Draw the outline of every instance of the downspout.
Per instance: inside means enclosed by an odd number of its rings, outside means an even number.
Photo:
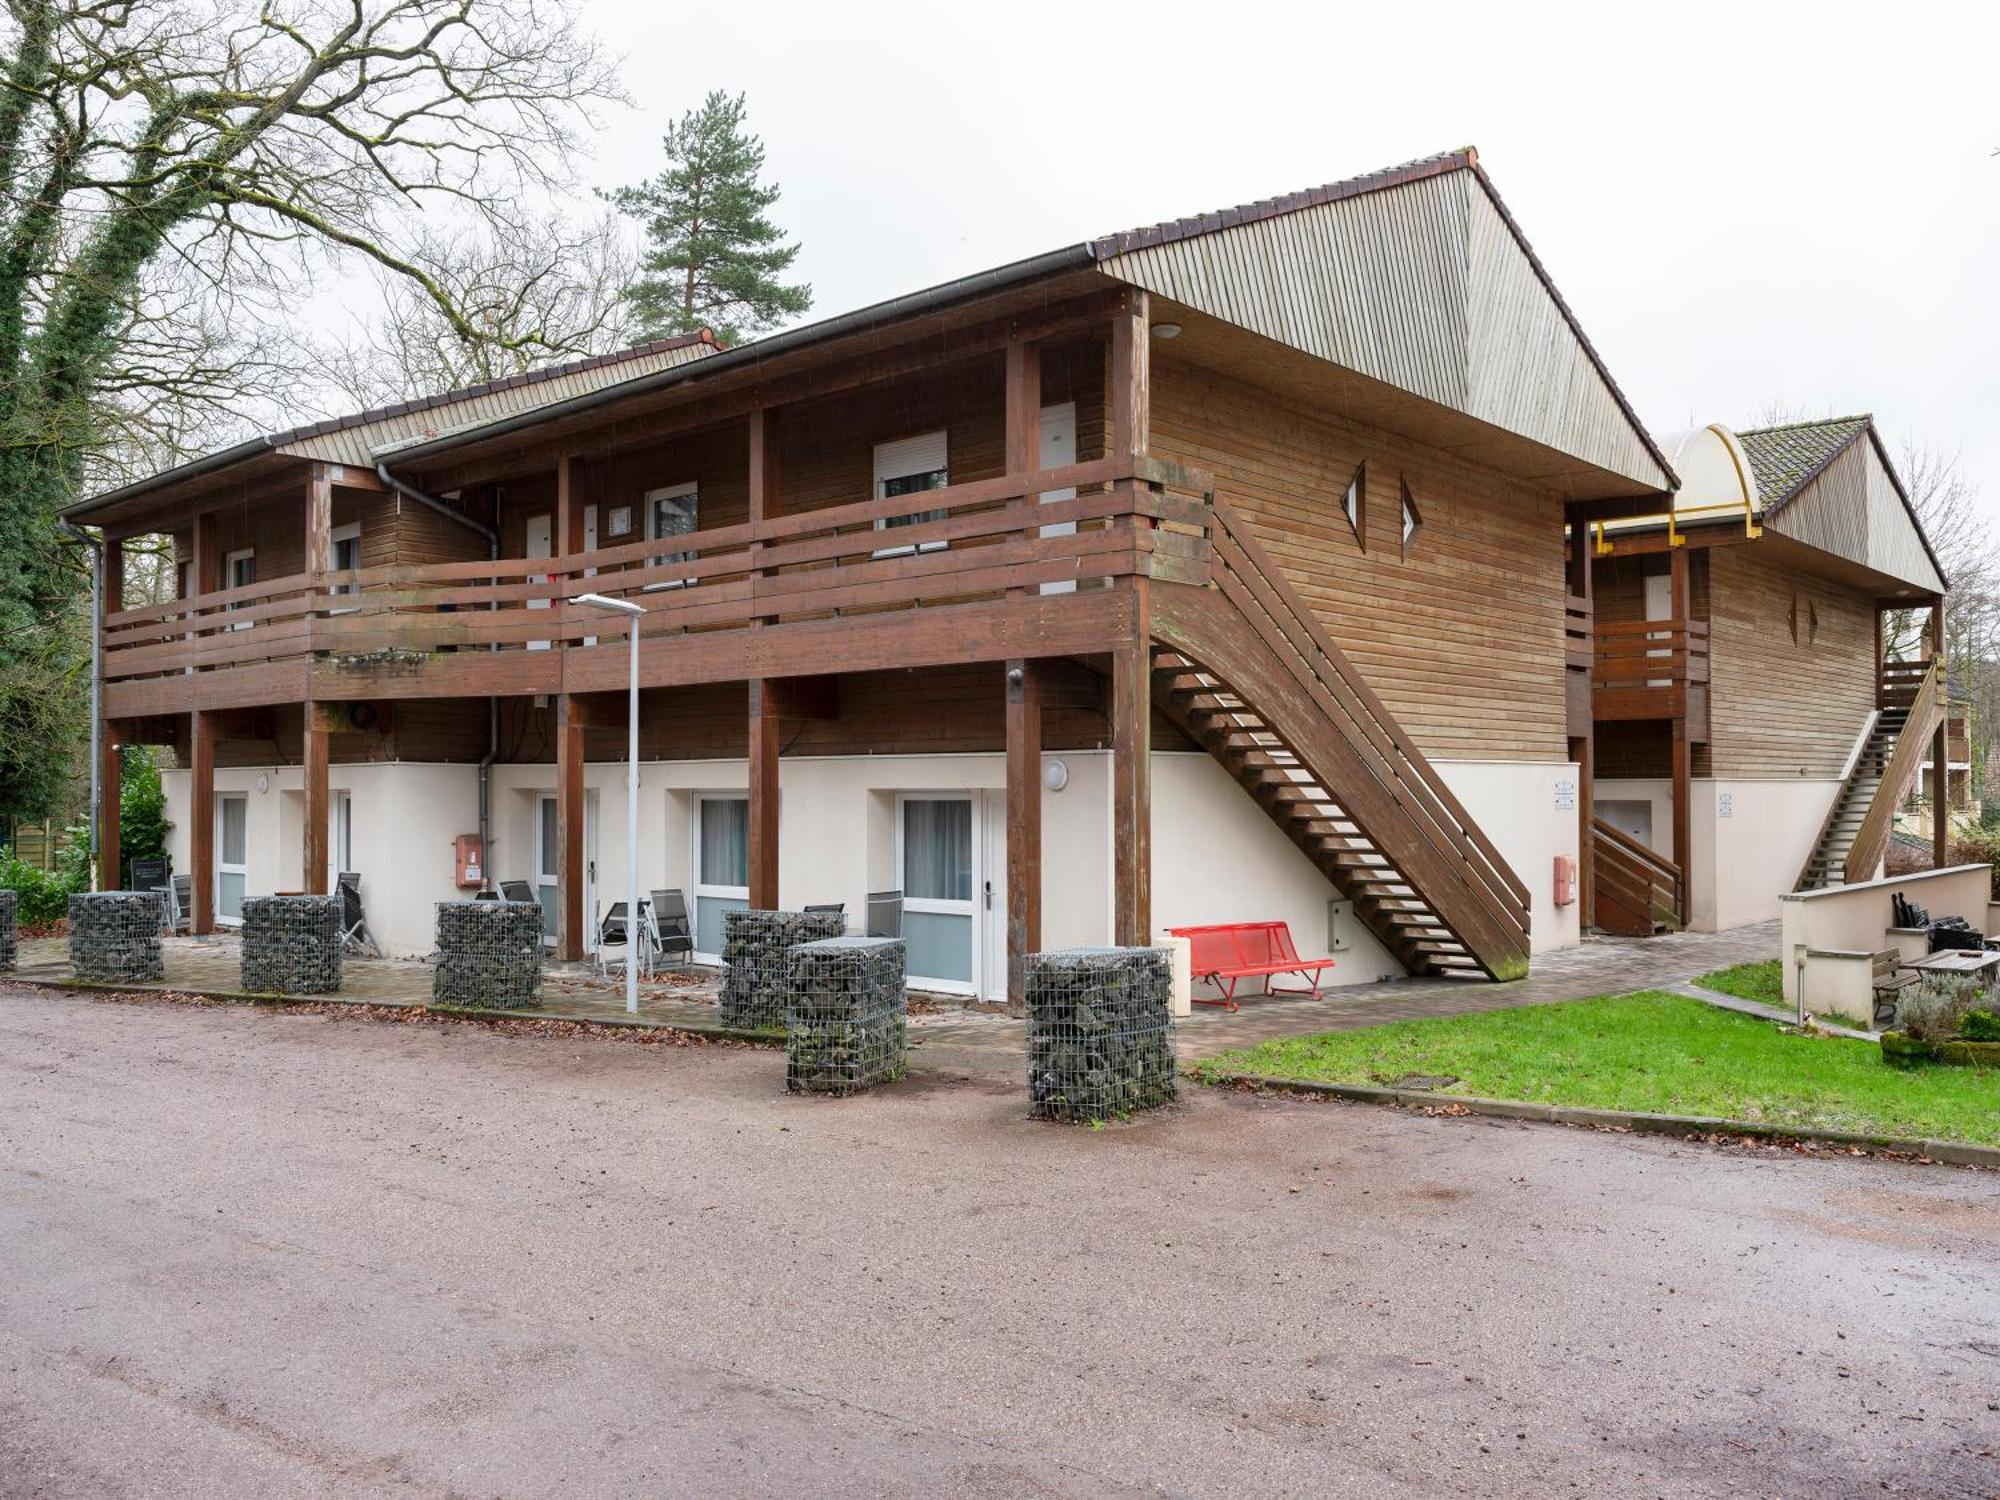
[[[101,736],[102,732],[102,678],[101,674],[104,550],[100,542],[65,518],[58,521],[64,531],[90,549],[92,556],[91,692],[90,699],[90,851],[93,888],[97,888],[103,878],[99,870],[102,782]]]
[[[488,695],[488,745],[477,767],[478,829],[483,890],[493,890],[491,836],[491,772],[497,758],[498,734],[498,698]],[[498,560],[500,541],[498,530],[475,521],[444,502],[411,485],[394,474],[385,462],[378,461],[375,466],[376,475],[396,493],[484,536],[487,540],[489,560]]]

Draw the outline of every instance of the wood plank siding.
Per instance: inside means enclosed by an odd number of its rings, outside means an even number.
[[[1156,353],[1153,372],[1153,450],[1214,473],[1219,497],[1236,507],[1415,742],[1430,756],[1555,761],[1567,758],[1563,655],[1565,595],[1561,498],[1393,434],[1274,399],[1269,391]],[[1366,462],[1365,551],[1351,528],[1342,504],[1355,468]],[[1402,541],[1401,488],[1406,481],[1423,521],[1406,557]]]
[[[1709,747],[1715,776],[1837,778],[1875,699],[1875,613],[1870,596],[1794,566],[1769,561],[1753,546],[1711,549],[1712,740]]]
[[[1942,591],[1943,582],[1929,556],[1871,433],[1867,431],[1848,445],[1818,476],[1768,517],[1767,525],[1782,535],[1930,591]]]

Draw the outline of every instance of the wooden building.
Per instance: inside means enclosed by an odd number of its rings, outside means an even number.
[[[1592,526],[1581,536],[1591,579],[1593,764],[1592,917],[1603,929],[1641,934],[1683,924],[1713,930],[1773,917],[1782,892],[1868,878],[1878,871],[1898,807],[1945,736],[1943,673],[1934,656],[1946,582],[1871,418],[1860,416],[1733,431],[1718,423],[1666,440],[1682,484],[1671,513]]]
[[[193,875],[198,929],[226,922],[245,892],[323,887],[334,869],[360,871],[376,929],[399,952],[430,947],[430,902],[454,895],[453,837],[483,834],[489,877],[526,879],[544,900],[552,947],[578,957],[634,857],[645,885],[689,892],[704,953],[728,908],[842,900],[857,919],[870,890],[902,890],[914,975],[987,996],[1017,991],[1021,955],[1046,945],[1144,940],[1165,924],[1284,917],[1307,947],[1333,946],[1342,982],[1407,972],[1519,975],[1533,950],[1577,941],[1563,864],[1580,856],[1573,596],[1565,529],[1660,510],[1676,483],[1469,149],[1307,192],[1073,246],[731,349],[685,340],[244,444],[73,508],[106,537],[111,561],[102,668],[106,741],[172,743],[186,769],[167,778],[177,866]],[[640,602],[642,837],[622,840],[627,624],[569,601],[592,590]],[[170,533],[184,564],[183,597],[160,607],[120,607],[118,544],[137,533]]]

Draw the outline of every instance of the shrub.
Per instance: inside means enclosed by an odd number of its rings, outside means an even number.
[[[123,770],[120,816],[121,867],[116,884],[124,888],[132,861],[165,858],[167,829],[171,826],[164,816],[165,801],[154,748],[134,745],[122,748]]]
[[[1925,974],[1919,984],[1898,1003],[1899,1027],[1908,1035],[1923,1042],[1940,1043],[1957,1036],[1967,1014],[1984,995],[1983,987],[1974,979],[1961,975]]]
[[[0,853],[0,887],[17,893],[17,922],[24,931],[51,928],[66,919],[69,895],[89,888],[87,833],[60,853],[56,872],[45,872],[13,855],[11,849]]]
[[[1959,833],[1955,838],[1951,851],[1953,864],[1986,864],[1992,868],[1993,883],[1991,889],[1992,898],[2000,901],[2000,828],[1982,825]]]
[[[1985,1042],[2000,1042],[2000,1015],[1989,1009],[1971,1009],[1962,1017],[1960,1034],[1967,1040]]]

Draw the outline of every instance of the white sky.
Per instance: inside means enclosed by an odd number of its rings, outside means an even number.
[[[1010,0],[973,6],[862,4],[669,6],[658,0],[584,0],[584,18],[624,53],[634,110],[612,112],[585,181],[614,186],[657,170],[659,130],[712,86],[743,91],[784,197],[778,208],[824,316],[1098,234],[1294,190],[1471,143],[1612,371],[1655,434],[1714,419],[1748,427],[1775,401],[1815,414],[1872,409],[1894,449],[1907,437],[1960,455],[1990,514],[2000,520],[2000,327],[2000,6],[1936,4],[1535,5],[1208,5]]]

